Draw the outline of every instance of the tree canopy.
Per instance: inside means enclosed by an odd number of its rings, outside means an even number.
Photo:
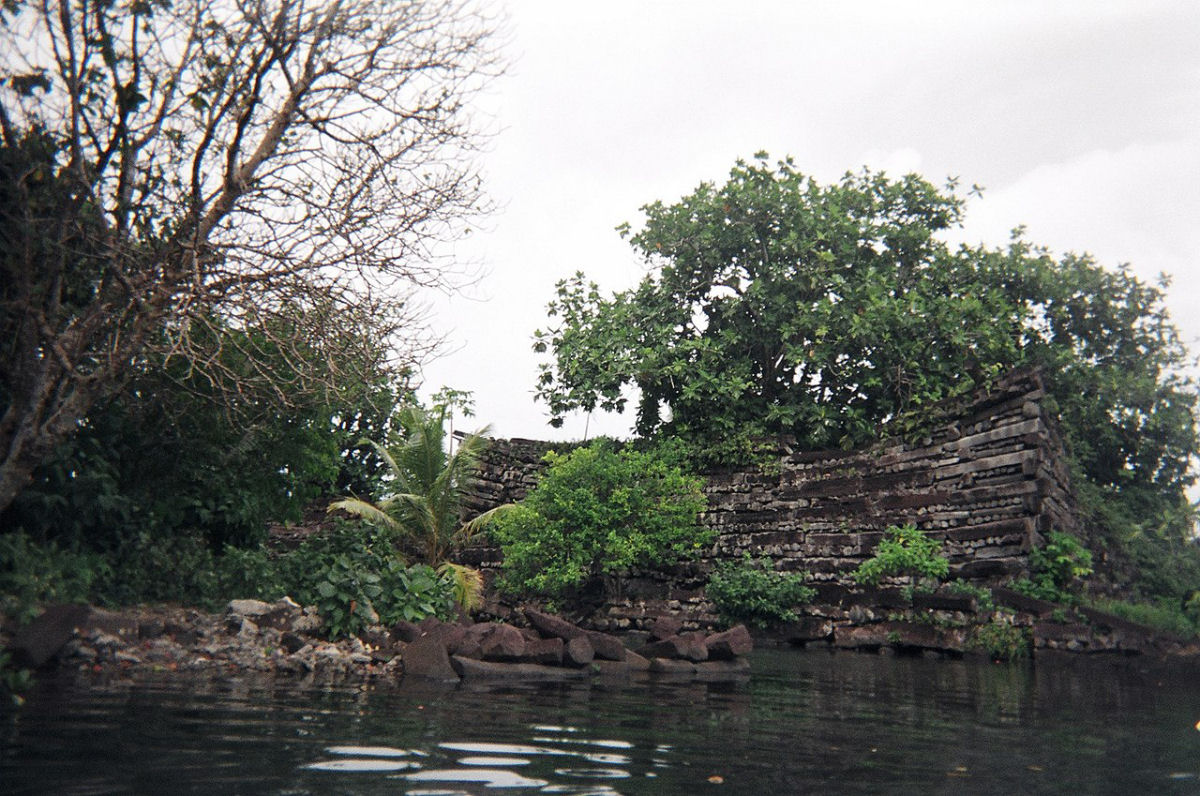
[[[954,183],[940,189],[914,174],[896,179],[864,169],[826,186],[799,172],[790,158],[772,166],[764,153],[738,162],[724,185],[704,184],[674,204],[649,203],[642,228],[620,227],[649,269],[639,286],[606,296],[581,273],[561,282],[548,312],[556,325],[536,333],[535,349],[549,354],[536,391],[556,419],[569,410],[623,410],[628,386],[638,390],[637,429],[640,434],[669,433],[700,441],[710,451],[747,438],[786,433],[810,448],[852,447],[877,437],[883,423],[916,415],[921,408],[983,386],[1012,367],[1039,365],[1081,471],[1097,488],[1144,494],[1160,510],[1184,508],[1198,448],[1195,386],[1182,372],[1188,356],[1163,306],[1163,288],[1141,282],[1127,267],[1107,270],[1086,255],[1057,256],[1028,242],[1018,229],[1007,247],[951,246],[942,234],[961,223],[965,201]]]
[[[464,1],[266,0],[257,3],[72,0],[45,4],[14,0],[0,10],[0,200],[0,512],[29,484],[34,470],[83,425],[94,406],[119,394],[149,368],[161,367],[207,383],[206,390],[232,410],[261,411],[262,399],[285,411],[408,369],[432,344],[410,302],[413,285],[450,284],[453,276],[430,255],[436,241],[456,235],[462,219],[483,205],[471,154],[478,139],[466,103],[498,68],[490,48],[490,21]]]

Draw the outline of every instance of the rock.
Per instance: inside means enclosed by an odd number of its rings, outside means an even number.
[[[664,615],[657,618],[650,629],[650,637],[651,641],[660,641],[680,634],[682,630],[683,626],[682,620],[677,617],[669,615]]]
[[[37,669],[46,664],[70,641],[75,638],[77,626],[85,619],[90,609],[83,605],[52,605],[19,631],[8,646],[15,666]]]
[[[888,630],[881,624],[861,626],[840,626],[835,628],[834,637],[834,642],[837,647],[851,649],[877,649],[889,643]]]
[[[648,671],[650,667],[650,661],[646,658],[639,654],[628,649],[624,663],[629,666],[632,671]]]
[[[568,641],[585,634],[584,630],[567,621],[555,616],[527,607],[523,612],[530,625],[545,637],[555,637]]]
[[[534,641],[526,640],[524,654],[521,658],[521,662],[555,666],[561,666],[563,662],[565,644],[561,638],[550,638],[544,639],[540,638]]]
[[[231,616],[246,617],[254,618],[272,611],[272,605],[263,601],[255,599],[236,599],[228,602],[226,613]]]
[[[585,631],[585,636],[591,644],[595,652],[596,658],[617,662],[624,661],[627,651],[623,643],[615,637],[596,631]]]
[[[405,647],[402,655],[405,677],[409,676],[437,680],[457,680],[458,675],[452,666],[446,648],[434,638],[424,636],[417,639]]]
[[[165,621],[160,617],[153,616],[143,618],[138,625],[138,634],[141,639],[146,640],[154,640],[159,638],[165,633]]]
[[[308,642],[301,636],[293,632],[288,631],[283,633],[280,638],[280,646],[290,654],[294,654],[307,645]]]
[[[491,679],[530,680],[562,680],[586,677],[587,672],[579,669],[570,669],[526,663],[501,663],[489,661],[478,661],[455,655],[451,660],[455,671],[465,679],[487,678]]]
[[[595,659],[595,652],[589,640],[584,636],[580,635],[565,643],[563,661],[564,665],[574,667],[585,667]]]
[[[559,638],[566,642],[582,636],[588,639],[596,657],[614,661],[624,661],[626,649],[619,639],[597,631],[586,630],[558,617],[526,607],[524,613],[531,626],[537,630],[544,638]]]
[[[134,643],[139,637],[139,624],[133,617],[123,614],[93,607],[89,607],[87,613],[78,623],[76,629],[81,636],[85,636],[100,632],[116,637],[124,643]]]
[[[674,677],[691,678],[695,677],[697,670],[697,664],[684,660],[661,658],[654,658],[649,661],[648,671],[656,675],[665,675]]]
[[[517,661],[525,654],[526,644],[525,637],[515,627],[505,624],[492,624],[481,635],[478,640],[483,659],[490,661]]]
[[[745,625],[738,625],[728,630],[709,636],[705,641],[709,660],[729,661],[749,653],[753,648],[753,641]]]
[[[702,635],[699,639],[694,635],[690,634],[685,636],[672,636],[647,645],[639,651],[642,656],[652,659],[665,659],[684,660],[695,662],[707,660],[709,654]]]
[[[625,661],[615,661],[596,659],[590,665],[590,670],[596,676],[615,679],[628,679],[633,669],[629,663]]]
[[[295,621],[303,617],[303,608],[286,596],[270,606],[269,610],[259,615],[254,621],[261,627],[268,627],[280,630],[291,630]]]
[[[391,634],[395,639],[405,643],[410,643],[416,640],[423,632],[417,624],[406,620],[400,620],[395,623],[391,629]]]
[[[792,644],[805,644],[809,642],[830,639],[833,634],[833,625],[832,620],[826,617],[810,616],[799,617],[796,621],[784,624],[777,628],[778,635],[784,642]]]

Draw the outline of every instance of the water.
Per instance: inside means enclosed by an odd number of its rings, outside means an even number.
[[[1033,667],[765,649],[753,655],[753,676],[739,683],[602,683],[509,685],[318,687],[284,679],[184,679],[181,675],[131,682],[42,678],[22,710],[0,709],[0,792],[74,794],[118,793],[439,794],[589,794],[998,793],[1200,793],[1200,679],[1141,673],[1082,661]]]

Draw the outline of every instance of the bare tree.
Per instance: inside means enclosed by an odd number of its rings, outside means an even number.
[[[436,242],[452,237],[483,202],[471,155],[480,137],[466,104],[499,68],[492,45],[495,27],[485,13],[460,0],[115,0],[18,0],[4,4],[0,44],[4,82],[0,92],[3,157],[0,167],[0,366],[0,513],[27,484],[35,467],[76,429],[94,403],[116,393],[149,356],[182,357],[217,388],[234,395],[250,378],[286,406],[295,396],[336,387],[386,363],[401,366],[421,356],[432,338],[414,331],[411,293],[415,286],[452,286],[456,276],[432,255]],[[212,323],[244,330],[238,379],[220,369],[223,359],[196,342]],[[289,361],[282,369],[263,359],[252,341],[265,340]]]

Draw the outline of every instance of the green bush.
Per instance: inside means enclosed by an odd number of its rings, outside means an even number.
[[[107,578],[110,570],[108,561],[97,553],[63,548],[52,542],[44,545],[35,544],[25,533],[15,532],[0,535],[0,612],[23,622],[36,616],[41,604],[51,602],[85,602],[91,597],[94,582]]]
[[[1165,599],[1155,603],[1142,603],[1119,600],[1093,600],[1089,603],[1096,609],[1110,613],[1131,622],[1185,638],[1192,638],[1200,634],[1200,624],[1187,612],[1187,607]]]
[[[563,455],[548,453],[545,460],[550,465],[529,495],[494,524],[491,537],[501,546],[505,558],[502,585],[505,591],[555,597],[632,566],[668,564],[694,554],[711,541],[712,532],[699,527],[696,519],[705,506],[701,478],[683,473],[678,450],[657,448],[640,452],[629,447],[618,451],[611,443],[601,441]]]
[[[858,584],[875,586],[885,577],[894,576],[910,576],[920,581],[937,581],[945,578],[949,570],[948,560],[941,552],[941,542],[929,538],[912,524],[902,526],[892,526],[887,529],[885,537],[881,540],[873,557],[863,562],[851,575]]]
[[[817,592],[805,583],[805,574],[776,572],[767,558],[755,560],[747,553],[739,560],[723,562],[712,575],[706,587],[706,594],[715,606],[722,619],[728,624],[743,622],[762,628],[777,623],[796,621],[795,606],[811,601]]]
[[[264,547],[244,549],[229,547],[215,556],[198,535],[158,539],[140,534],[108,554],[64,549],[53,543],[38,545],[20,533],[0,534],[0,610],[22,622],[36,615],[41,605],[50,602],[94,602],[109,605],[170,602],[217,610],[232,598],[256,598],[273,601],[287,594],[302,604],[316,606],[325,620],[327,633],[335,637],[358,633],[374,622],[390,624],[402,618],[415,622],[429,615],[452,616],[455,579],[451,571],[441,573],[426,565],[409,566],[394,552],[393,540],[363,525],[344,523],[327,535],[310,539],[295,550],[272,559]]]
[[[972,631],[969,644],[973,647],[984,652],[994,659],[1011,661],[1028,656],[1031,648],[1030,630],[1002,622],[991,622],[975,627]]]
[[[395,552],[393,538],[365,525],[343,523],[326,536],[310,539],[278,561],[278,589],[302,604],[316,606],[325,622],[327,634],[334,637],[357,634],[374,622],[391,624],[401,619],[417,621],[433,614],[448,618],[454,611],[454,584],[451,575],[442,575],[427,565],[408,566]]]
[[[1051,532],[1044,547],[1034,549],[1030,556],[1031,578],[1015,580],[1011,585],[1014,590],[1031,597],[1056,602],[1069,602],[1073,600],[1072,591],[1081,580],[1092,573],[1092,555],[1076,538],[1061,532]]]

